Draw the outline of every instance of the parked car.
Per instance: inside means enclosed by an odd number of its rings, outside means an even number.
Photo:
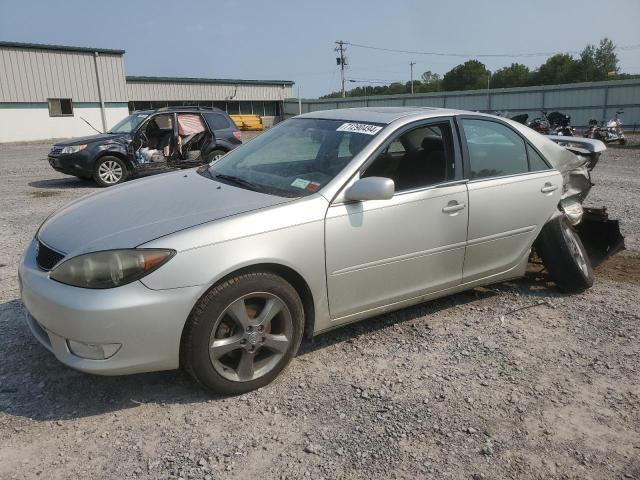
[[[20,261],[19,276],[28,324],[36,338],[64,364],[82,371],[110,375],[184,368],[203,386],[222,393],[243,393],[267,384],[281,372],[296,353],[304,335],[314,336],[345,324],[449,294],[523,276],[533,246],[560,288],[570,292],[589,288],[593,281],[592,259],[603,258],[624,247],[616,221],[608,220],[605,210],[583,209],[582,203],[591,186],[589,171],[606,146],[597,140],[542,136],[524,125],[502,118],[453,110],[420,108],[375,108],[310,112],[282,123],[214,163],[196,169],[141,179],[75,201],[43,222]]]
[[[77,138],[55,144],[47,156],[50,164],[56,171],[86,179],[92,179],[101,187],[117,185],[133,174],[169,168],[185,168],[208,163],[219,158],[242,143],[241,133],[228,114],[220,109],[200,107],[169,107],[156,110],[136,111],[121,121],[106,133]]]

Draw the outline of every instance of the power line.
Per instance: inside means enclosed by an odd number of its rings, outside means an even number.
[[[558,53],[579,54],[579,51],[551,52],[521,53],[504,53],[484,54],[462,53],[428,52],[430,51],[416,51],[397,49],[387,48],[348,42],[342,42],[345,44],[353,47],[396,53],[401,53],[417,55],[452,57],[476,57],[480,58],[489,57],[505,57],[510,58],[527,57],[551,56]],[[617,47],[615,48],[620,51],[634,50],[640,48],[640,44]]]
[[[396,81],[395,80],[391,80],[371,79],[350,79],[347,81],[351,82],[364,83],[387,84],[396,83]]]

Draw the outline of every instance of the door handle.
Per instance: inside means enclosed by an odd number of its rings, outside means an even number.
[[[544,184],[545,185],[541,188],[541,192],[544,193],[550,193],[556,190],[559,187],[556,185],[554,185],[548,182]]]
[[[442,212],[445,213],[449,214],[450,213],[454,213],[463,209],[467,206],[466,205],[465,203],[459,203],[455,201],[450,201],[448,205],[442,208]]]

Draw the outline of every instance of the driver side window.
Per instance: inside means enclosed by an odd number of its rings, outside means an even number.
[[[392,179],[395,184],[395,191],[399,192],[426,187],[454,179],[454,160],[451,130],[449,123],[442,124],[432,124],[411,129],[395,138],[364,172],[361,177],[379,176]]]

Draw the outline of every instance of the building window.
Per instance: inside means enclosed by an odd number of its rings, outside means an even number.
[[[51,117],[69,116],[73,116],[73,108],[72,99],[52,98],[54,99],[48,99],[49,115]]]
[[[267,116],[276,116],[276,103],[278,102],[265,102],[264,105],[264,115]]]

